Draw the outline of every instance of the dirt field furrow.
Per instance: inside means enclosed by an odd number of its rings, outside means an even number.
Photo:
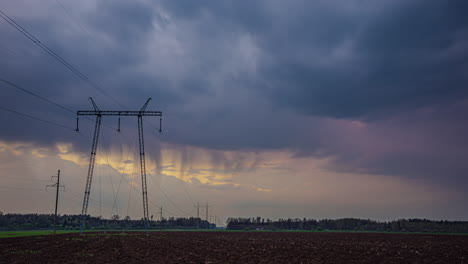
[[[0,239],[0,263],[178,263],[373,263],[441,263],[468,264],[468,236],[458,235],[382,234],[352,233],[250,232],[151,232],[149,236],[142,232],[131,232],[121,233],[105,233],[67,234],[52,236],[6,238]]]

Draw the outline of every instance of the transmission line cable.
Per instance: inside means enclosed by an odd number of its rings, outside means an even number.
[[[71,19],[75,24],[76,24],[91,37],[91,33],[87,30],[87,28],[82,25],[84,24],[80,22],[80,20],[73,16],[69,10],[58,0],[56,0],[56,1],[66,13]],[[154,126],[151,122],[149,123],[153,128],[157,129],[155,125]],[[126,105],[123,105],[119,102],[119,106],[123,107],[124,106],[126,107]]]
[[[10,177],[2,177],[2,179],[12,179],[19,180],[34,181],[49,182],[50,182],[49,180],[39,179],[30,178],[26,178]]]
[[[111,175],[112,174],[108,174],[108,178],[109,178],[111,184],[112,192],[113,199],[117,199],[113,182]],[[112,215],[114,213],[114,209],[115,207],[116,215],[118,215],[118,207],[116,206],[114,207],[113,205],[111,212]],[[101,169],[102,165],[101,164],[99,167],[99,172],[101,175],[102,171]],[[100,155],[99,160],[102,160],[102,153],[101,156]],[[103,151],[102,149],[101,152]],[[104,143],[104,140],[103,141]]]
[[[183,210],[177,206],[175,202],[174,203],[167,194],[159,185],[160,184],[153,184],[156,185],[161,192],[164,196],[174,207],[185,215],[188,216],[191,214],[189,213],[188,213]]]
[[[128,183],[128,180],[124,178],[125,173],[124,173],[128,165],[126,162],[122,170],[119,172],[121,175],[119,182],[119,184],[117,190],[117,194],[118,195],[120,191],[122,180],[125,179]],[[129,159],[130,153],[133,153],[134,148],[136,145],[136,136],[134,139],[130,141],[132,144],[130,148],[128,150],[127,155],[125,161]],[[116,197],[114,198],[113,207],[114,207],[117,201],[116,202]],[[122,137],[121,140],[120,144],[122,144]],[[130,186],[132,186],[130,182],[129,181]],[[135,158],[131,159],[134,160],[134,159]],[[133,168],[134,170],[134,167]]]
[[[62,193],[68,194],[74,196],[74,200],[77,201],[82,201],[82,196],[72,192],[69,191],[71,190],[67,190]],[[98,201],[94,199],[90,198],[90,203],[96,205],[96,206],[100,205]],[[103,208],[109,210],[110,212],[111,208],[104,206],[103,207]]]
[[[182,185],[185,192],[192,203],[194,206],[195,204],[195,203],[192,197],[188,191],[186,187],[186,182],[184,180],[180,179],[181,182],[182,180]]]
[[[123,108],[126,108],[122,103],[110,94],[105,90],[91,80],[84,74],[71,64],[64,59],[43,43],[28,31],[20,25],[13,19],[10,17],[0,9],[0,15],[4,20],[30,40],[46,52],[51,56],[62,64],[91,86],[100,92],[104,95],[109,97],[114,103]],[[65,7],[58,1],[57,1],[67,13],[69,13]],[[154,127],[152,123],[149,124]]]
[[[0,189],[9,190],[17,190],[34,191],[41,191],[45,192],[45,190],[43,189],[38,189],[28,188],[18,187],[4,186],[0,186]]]
[[[103,137],[103,149],[104,150],[100,151],[105,153],[101,154],[100,160],[102,161],[102,160],[105,156],[106,160],[106,171],[110,180],[112,188],[113,196],[114,200],[116,202],[118,193],[116,193],[113,182],[111,170],[110,172],[109,167],[110,167],[109,160],[109,156],[110,149],[109,150],[109,151],[104,151],[106,143],[106,138],[103,134],[102,139]],[[118,207],[117,203],[114,203],[112,209],[112,213],[114,210],[115,207],[116,215],[118,215]],[[103,165],[99,166],[100,170],[100,175],[102,172],[101,168],[102,166]],[[110,147],[110,145],[109,144],[109,149]]]
[[[91,80],[84,74],[71,64],[55,52],[24,28],[20,25],[13,19],[6,14],[0,9],[0,15],[4,20],[30,40],[39,47],[74,73],[79,77],[104,95],[110,97],[119,107],[125,108],[116,98],[109,94],[106,90],[102,88]]]
[[[133,178],[131,178],[131,182],[129,184],[129,188],[130,186],[128,194],[127,209],[127,215],[129,215],[130,206],[132,190]],[[135,171],[134,161],[132,164],[132,176]]]
[[[11,87],[15,88],[26,93],[44,101],[51,104],[56,106],[64,110],[73,114],[77,113],[73,110],[65,106],[55,102],[27,89],[16,84],[1,77],[0,76],[0,81],[4,82],[5,83]],[[106,127],[115,130],[115,128],[105,124],[102,125]],[[83,117],[87,120],[94,122],[95,121],[88,117]]]
[[[52,125],[63,128],[72,130],[74,131],[75,129],[58,123],[51,121],[43,119],[27,114],[22,113],[17,111],[0,106],[0,109],[5,111],[9,112],[26,117],[39,121]]]
[[[188,216],[193,212],[194,208],[193,207],[192,212],[188,213],[183,210],[179,207],[177,205],[167,194],[156,181],[153,181],[152,176],[154,175],[150,174],[148,176],[150,182],[158,188],[164,196],[174,207],[185,215]]]
[[[19,24],[13,19],[6,14],[0,9],[0,16],[8,23],[12,26],[51,56],[58,61],[83,80],[99,91],[104,95],[112,99],[115,103],[121,107],[124,107],[118,100],[107,92],[107,91],[100,87],[77,69],[77,68],[72,65],[52,50]],[[72,17],[66,8],[58,1],[56,2]],[[183,212],[183,211],[174,204],[164,192],[164,194],[168,200],[169,199],[174,206]],[[113,187],[113,192],[115,197],[114,189]],[[44,98],[39,97],[43,100]],[[26,92],[23,88],[22,90]],[[53,104],[57,105],[56,103]],[[112,185],[112,179],[111,182]],[[113,198],[116,199],[116,197]]]
[[[71,14],[67,8],[58,0],[56,0],[56,1],[66,13],[71,19],[74,23],[78,25],[82,30],[89,34],[91,33],[80,23],[78,19],[77,19],[73,16]]]
[[[76,112],[71,109],[52,101],[37,94],[31,91],[17,85],[11,82],[0,77],[0,81],[1,81],[9,85],[10,86],[29,94],[35,97],[54,105],[66,111],[76,114]]]
[[[103,175],[99,174],[99,213],[101,218],[102,216],[102,189],[101,180],[102,176]]]

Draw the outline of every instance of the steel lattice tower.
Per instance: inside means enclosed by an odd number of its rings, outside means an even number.
[[[143,116],[160,116],[160,127],[159,132],[162,132],[161,128],[162,122],[162,111],[145,111],[145,110],[151,99],[150,97],[139,111],[101,111],[94,102],[91,96],[89,99],[93,105],[95,111],[77,111],[77,116],[84,115],[91,115],[96,116],[96,119],[90,158],[82,208],[82,212],[81,231],[84,227],[84,220],[87,213],[91,187],[96,155],[102,116],[119,116],[118,125],[118,131],[120,131],[120,116],[137,116],[138,120],[138,133],[139,139],[140,163],[142,186],[143,206],[144,220],[146,231],[149,227],[148,221],[149,217],[146,174],[145,152],[144,147],[143,124]],[[78,125],[79,117],[77,117],[76,131],[79,131]]]

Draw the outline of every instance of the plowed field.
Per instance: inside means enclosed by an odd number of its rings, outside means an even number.
[[[346,233],[305,233],[283,232],[153,232],[147,237],[144,232],[129,232],[125,234],[116,233],[108,234],[99,233],[75,234],[64,234],[55,236],[46,236],[7,238],[0,239],[0,263],[164,263],[373,263],[439,263],[468,264],[468,236],[440,235]]]

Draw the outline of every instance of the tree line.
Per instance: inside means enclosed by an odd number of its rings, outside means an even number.
[[[441,233],[468,233],[468,221],[438,221],[423,219],[403,219],[391,221],[380,221],[351,218],[314,220],[315,219],[301,219],[297,218],[293,219],[286,219],[272,220],[259,217],[253,218],[229,218],[227,221],[227,230],[289,230],[332,231],[336,230],[347,231],[368,231],[391,232],[418,232]]]
[[[54,225],[54,214],[0,214],[0,231],[31,230],[46,230],[53,229]],[[143,219],[133,220],[128,216],[121,218],[116,215],[109,219],[100,218],[87,215],[85,218],[85,230],[136,230],[145,228]],[[189,217],[191,218],[180,218],[170,217],[155,221],[149,220],[150,229],[196,229],[197,227],[201,229],[215,229],[215,225],[199,218]],[[57,229],[62,230],[76,230],[80,229],[82,215],[65,215],[57,215]]]

